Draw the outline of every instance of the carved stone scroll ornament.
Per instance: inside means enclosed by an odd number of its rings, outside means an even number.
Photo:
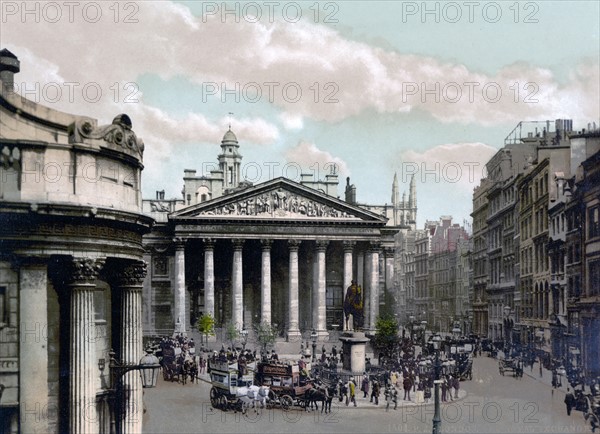
[[[134,152],[141,158],[143,156],[144,144],[142,140],[138,138],[132,130],[132,124],[130,119],[126,114],[121,114],[114,118],[112,124],[96,127],[91,119],[79,119],[69,127],[69,143],[81,143],[86,139],[99,139]]]

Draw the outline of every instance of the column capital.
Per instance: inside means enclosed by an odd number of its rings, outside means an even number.
[[[273,240],[271,239],[261,239],[262,250],[264,251],[266,250],[270,250],[271,247],[273,243]]]
[[[343,246],[344,252],[352,252],[356,244],[356,242],[354,241],[343,241]]]
[[[69,262],[67,267],[68,271],[67,280],[70,285],[73,286],[89,284],[93,284],[97,278],[104,265],[105,261],[104,259],[81,258],[74,258]]]
[[[145,278],[147,274],[147,263],[144,261],[138,261],[125,264],[119,269],[113,273],[113,277],[116,283],[120,286],[137,286],[141,287]]]
[[[174,237],[173,240],[174,245],[176,250],[181,250],[185,249],[185,244],[186,246],[187,239],[182,237]]]
[[[325,240],[316,240],[316,250],[319,251],[324,251],[326,250],[329,243],[329,241]]]
[[[381,242],[377,241],[370,241],[369,244],[369,249],[368,247],[369,252],[374,253],[379,253],[381,250]]]
[[[287,241],[289,250],[292,251],[297,251],[302,241],[303,240],[291,239]]]
[[[242,250],[245,240],[243,239],[232,239],[233,246],[234,250]]]
[[[392,247],[384,247],[383,250],[384,254],[386,258],[392,258],[394,257],[395,249]]]
[[[214,249],[215,244],[216,240],[213,238],[203,238],[202,241],[203,241],[205,250],[210,250]]]

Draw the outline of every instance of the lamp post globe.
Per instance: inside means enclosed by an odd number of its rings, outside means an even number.
[[[140,367],[140,371],[142,382],[143,388],[152,388],[156,387],[159,369],[160,367],[159,360],[154,354],[152,349],[148,348],[145,355],[141,358],[139,363]]]

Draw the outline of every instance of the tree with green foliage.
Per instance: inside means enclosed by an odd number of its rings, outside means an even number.
[[[400,343],[400,338],[398,334],[399,325],[396,319],[391,315],[383,315],[378,317],[376,323],[376,332],[373,341],[374,347],[383,356],[391,358],[396,353]]]
[[[269,347],[273,346],[275,342],[276,336],[276,329],[270,324],[266,322],[262,322],[254,325],[254,329],[256,336],[257,342],[261,348],[261,352],[265,357]]]
[[[201,334],[205,336],[206,344],[208,341],[208,336],[215,336],[215,319],[209,314],[204,314],[199,317],[196,322],[196,328]]]
[[[227,325],[226,332],[226,337],[228,341],[229,341],[231,345],[230,346],[232,350],[235,348],[235,341],[239,336],[239,331],[234,323],[230,323]]]

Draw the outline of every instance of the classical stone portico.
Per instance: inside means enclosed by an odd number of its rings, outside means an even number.
[[[193,323],[189,317],[185,324],[179,323],[188,313],[195,318],[201,314],[212,314],[220,326],[232,324],[239,329],[261,322],[277,325],[281,335],[294,340],[302,332],[314,330],[324,338],[333,327],[341,330],[344,326],[342,307],[345,290],[356,276],[366,276],[364,286],[370,299],[368,321],[363,327],[372,331],[379,312],[379,296],[387,289],[380,284],[380,275],[387,275],[379,259],[382,246],[393,247],[393,231],[385,230],[386,218],[285,178],[276,178],[169,214],[165,233],[147,237],[146,247],[156,258],[162,251],[173,256],[174,276],[172,331],[183,332]],[[182,306],[189,306],[190,312],[181,313]],[[182,292],[189,300],[181,300]]]

